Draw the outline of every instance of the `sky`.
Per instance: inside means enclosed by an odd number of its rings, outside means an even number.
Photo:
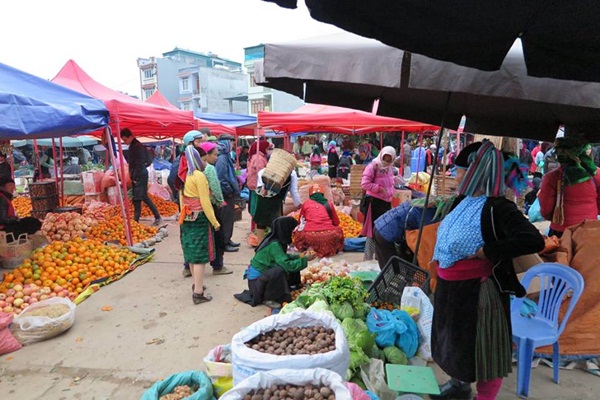
[[[339,28],[312,20],[302,0],[298,0],[298,9],[290,10],[259,0],[173,0],[169,1],[111,0],[92,2],[85,0],[29,0],[29,1],[3,1],[0,28],[0,62],[45,79],[53,79],[68,60],[72,59],[95,80],[110,88],[140,97],[138,58],[162,57],[162,53],[178,48],[204,53],[211,52],[234,61],[243,62],[244,48],[264,43],[281,42],[341,32]]]

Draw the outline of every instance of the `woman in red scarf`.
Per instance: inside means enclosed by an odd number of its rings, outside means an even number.
[[[307,250],[311,248],[315,251],[318,257],[330,257],[343,250],[344,240],[343,232],[339,224],[339,219],[333,204],[324,197],[323,190],[320,185],[316,184],[309,189],[309,195],[310,199],[304,202],[300,211],[301,227],[294,234],[294,243],[298,250],[303,251]]]

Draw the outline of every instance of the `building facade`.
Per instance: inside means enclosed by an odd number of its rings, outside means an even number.
[[[266,111],[289,112],[297,109],[304,105],[304,100],[290,94],[262,86],[256,84],[254,80],[254,63],[264,58],[264,45],[253,46],[244,48],[244,66],[248,74],[248,114],[253,115],[257,115],[259,111]]]
[[[141,99],[145,101],[158,89],[171,104],[183,110],[191,110],[195,112],[227,112],[246,113],[248,108],[245,94],[248,84],[247,75],[243,73],[241,63],[221,58],[212,53],[205,54],[177,48],[169,52],[163,53],[163,58],[138,58],[137,62],[140,74]]]

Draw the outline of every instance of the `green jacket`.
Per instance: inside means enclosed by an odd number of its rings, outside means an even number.
[[[204,173],[208,181],[210,190],[210,199],[212,204],[216,206],[220,206],[224,201],[224,200],[219,180],[217,175],[216,168],[212,165],[207,163],[205,167]]]
[[[307,258],[303,257],[301,258],[297,255],[289,255],[283,250],[280,243],[276,242],[272,242],[268,246],[257,252],[250,262],[250,265],[260,272],[262,273],[274,266],[280,266],[285,271],[289,273],[298,272],[306,268],[308,264]]]

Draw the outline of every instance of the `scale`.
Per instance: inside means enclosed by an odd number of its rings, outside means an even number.
[[[385,364],[388,385],[391,390],[399,392],[403,394],[413,393],[418,394],[431,394],[440,395],[439,387],[432,368],[428,367],[407,365]]]

